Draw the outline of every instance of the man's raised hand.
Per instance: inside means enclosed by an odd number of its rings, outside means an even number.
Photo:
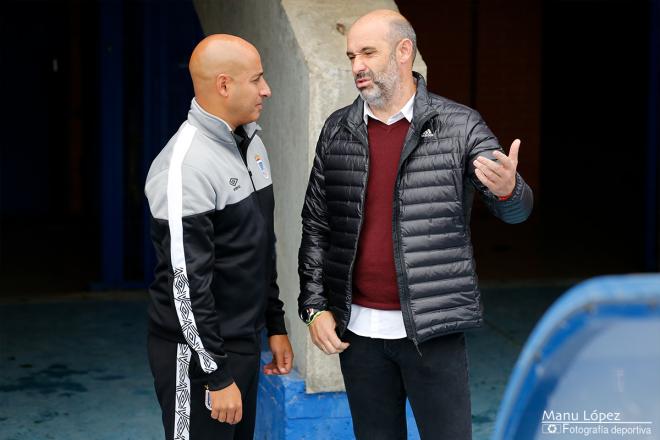
[[[498,161],[491,160],[484,157],[480,156],[473,162],[475,167],[475,173],[478,179],[494,194],[499,197],[506,197],[512,194],[515,187],[516,179],[516,170],[518,162],[518,155],[521,141],[517,138],[511,145],[508,156],[499,151],[494,151],[493,154]]]

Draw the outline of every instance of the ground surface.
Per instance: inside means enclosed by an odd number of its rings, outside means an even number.
[[[45,439],[90,440],[162,439],[159,410],[152,388],[152,381],[146,356],[146,296],[140,292],[115,293],[32,297],[28,300],[7,296],[0,303],[0,439],[10,440]],[[543,312],[566,287],[493,286],[483,289],[487,325],[482,329],[470,332],[468,338],[473,409],[474,440],[485,440],[489,438],[505,386],[518,354],[531,330]]]

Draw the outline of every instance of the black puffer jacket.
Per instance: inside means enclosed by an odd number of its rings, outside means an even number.
[[[479,192],[493,214],[507,223],[520,223],[530,215],[533,203],[532,191],[518,174],[514,193],[507,201],[501,201],[476,179],[472,163],[480,154],[492,158],[492,151],[501,149],[498,141],[475,110],[427,92],[423,77],[416,73],[417,88],[411,125],[402,151],[394,194],[392,221],[394,254],[400,301],[407,335],[417,344],[436,336],[479,326],[483,320],[469,228],[470,213],[475,189]],[[337,111],[328,118],[320,134],[302,213],[303,233],[299,256],[299,272],[301,283],[299,309],[313,308],[332,311],[338,323],[337,333],[343,334],[349,321],[352,292],[352,275],[363,213],[369,165],[367,128],[363,120],[363,101],[359,96],[353,104]]]

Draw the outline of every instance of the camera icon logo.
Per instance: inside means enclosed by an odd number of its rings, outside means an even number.
[[[556,434],[558,430],[558,429],[556,424],[546,424],[542,425],[542,433],[549,434]]]

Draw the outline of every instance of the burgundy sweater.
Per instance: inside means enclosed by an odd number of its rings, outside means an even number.
[[[410,123],[404,118],[390,125],[385,124],[369,117],[368,128],[369,152],[369,176],[366,191],[364,211],[353,275],[353,303],[366,307],[385,310],[399,310],[400,306],[393,252],[392,224],[393,218],[393,197],[398,165],[403,145]]]

